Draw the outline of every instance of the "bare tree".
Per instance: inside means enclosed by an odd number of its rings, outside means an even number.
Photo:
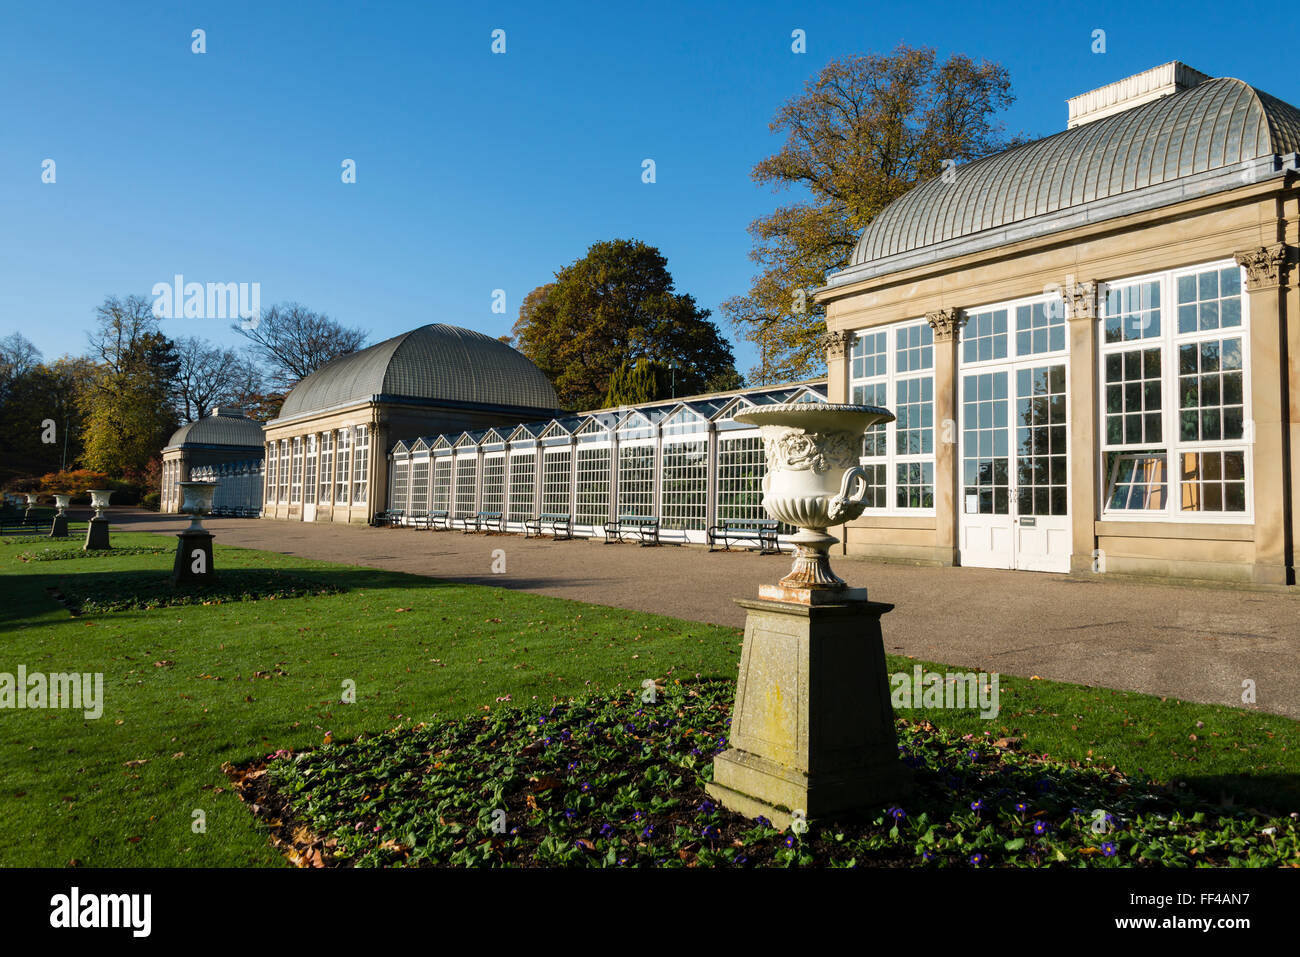
[[[12,383],[33,370],[40,362],[42,355],[35,345],[20,333],[16,332],[0,340],[0,399],[6,395]]]
[[[160,334],[159,321],[153,314],[151,301],[143,296],[129,295],[123,298],[109,296],[95,311],[97,328],[89,334],[91,358],[103,363],[115,374],[123,373],[128,362],[137,356],[137,351],[151,334]]]
[[[266,363],[272,384],[281,388],[288,388],[330,361],[357,351],[364,346],[368,333],[364,330],[346,327],[322,313],[315,312],[297,303],[283,303],[271,307],[251,329],[235,323],[231,328],[250,340],[257,355]]]
[[[218,346],[198,337],[184,337],[176,341],[177,354],[180,362],[176,382],[176,399],[177,411],[185,422],[193,421],[209,413],[214,406],[234,404],[241,384],[242,366],[246,361],[235,349]]]

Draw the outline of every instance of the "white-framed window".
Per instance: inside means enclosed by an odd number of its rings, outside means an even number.
[[[280,443],[280,456],[279,479],[278,500],[280,504],[287,504],[289,492],[289,454],[290,444],[288,440],[282,439]]]
[[[353,478],[352,501],[353,505],[364,505],[367,501],[369,434],[367,426],[355,426],[355,432],[353,458]]]
[[[608,520],[610,498],[611,448],[607,445],[597,446],[578,445],[575,478],[575,509],[574,524],[601,526]]]
[[[542,501],[541,512],[549,514],[571,515],[571,485],[572,453],[568,448],[562,451],[548,451],[543,454]]]
[[[471,517],[476,513],[477,457],[472,454],[456,456],[455,477],[455,508],[453,514],[457,517]]]
[[[509,484],[509,503],[508,522],[523,522],[534,518],[534,501],[536,482],[536,451],[510,455]]]
[[[481,499],[481,509],[486,512],[504,512],[505,454],[485,455],[483,462],[483,467]]]
[[[720,437],[718,442],[717,463],[717,521],[760,521],[768,518],[762,504],[762,481],[766,468],[761,436],[755,434],[732,437]]]
[[[326,505],[330,504],[334,480],[333,465],[333,452],[334,436],[332,432],[321,433],[320,456],[320,480],[318,496],[318,503]]]
[[[424,511],[428,509],[429,498],[430,460],[426,457],[418,459],[413,459],[411,463],[411,477],[409,507],[412,511]]]
[[[871,426],[864,435],[861,464],[867,475],[868,511],[907,514],[934,513],[934,347],[933,330],[926,321],[911,321],[860,331],[851,350],[851,386],[852,402],[885,407],[894,412],[896,421]]]
[[[619,515],[650,517],[654,512],[655,448],[653,444],[620,444],[619,449],[617,486],[617,508]]]
[[[290,504],[298,504],[302,503],[302,475],[303,461],[302,457],[303,451],[303,438],[299,436],[293,438],[292,443],[291,477],[290,488]]]
[[[391,509],[405,511],[408,507],[408,498],[410,483],[410,462],[403,458],[394,462],[393,477],[393,487]]]
[[[264,499],[266,503],[276,502],[278,490],[278,461],[277,446],[275,442],[269,442],[266,448],[266,487]]]
[[[452,456],[443,456],[435,459],[433,465],[433,482],[431,511],[451,512],[452,478]]]
[[[336,432],[336,482],[335,503],[339,505],[348,505],[349,499],[351,429],[341,429]]]
[[[317,485],[317,435],[313,433],[306,437],[304,480],[304,503],[309,504],[313,503]]]
[[[1242,270],[1235,262],[1224,261],[1107,283],[1102,289],[1099,318],[1102,518],[1129,520],[1251,522],[1251,476],[1249,320]]]
[[[661,504],[662,527],[666,529],[705,530],[707,523],[708,440],[705,436],[693,440],[665,442],[663,449]]]

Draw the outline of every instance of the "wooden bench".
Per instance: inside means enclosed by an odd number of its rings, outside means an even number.
[[[396,527],[400,524],[404,514],[404,510],[398,509],[378,512],[374,515],[373,524],[377,527]]]
[[[480,511],[471,519],[466,519],[464,529],[467,534],[471,531],[491,533],[496,532],[501,533],[505,532],[504,523],[504,513],[497,511]]]
[[[416,529],[428,528],[429,519],[427,511],[413,511],[408,514],[405,519],[405,524]]]
[[[606,544],[628,541],[627,536],[635,536],[642,546],[659,544],[660,518],[651,516],[625,516],[619,516],[618,521],[605,523]]]
[[[450,527],[450,515],[447,509],[438,509],[436,510],[431,510],[427,512],[427,528],[431,530],[448,530]]]
[[[780,552],[778,537],[779,523],[771,520],[724,520],[721,524],[710,527],[707,531],[709,551],[730,550],[732,545],[747,542],[752,543],[746,546],[750,550],[756,549],[762,554],[776,554]],[[723,544],[721,549],[715,548],[719,541]]]
[[[571,515],[558,513],[542,513],[537,517],[524,523],[525,538],[536,536],[541,538],[543,526],[549,526],[554,540],[569,539],[573,538]]]

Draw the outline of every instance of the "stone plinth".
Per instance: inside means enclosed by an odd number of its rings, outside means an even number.
[[[705,789],[724,806],[750,817],[765,816],[778,828],[787,828],[797,810],[807,820],[900,799],[911,792],[911,773],[899,760],[881,633],[881,616],[894,606],[858,598],[846,589],[833,602],[825,592],[805,601],[737,600],[748,614],[731,730],[731,748],[714,759],[713,782]]]
[[[54,538],[64,538],[69,537],[68,524],[68,520],[66,515],[61,512],[54,516],[49,537]]]
[[[206,584],[215,580],[215,573],[213,563],[212,534],[203,530],[188,529],[177,534],[178,542],[172,577],[172,584]]]
[[[109,522],[107,518],[95,515],[89,522],[83,550],[106,549],[111,547],[109,537]]]

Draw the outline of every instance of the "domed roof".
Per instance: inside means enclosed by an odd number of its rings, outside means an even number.
[[[334,361],[303,379],[286,397],[280,413],[281,419],[367,400],[374,396],[442,401],[450,403],[551,410],[559,406],[553,388],[544,374],[527,358],[509,345],[473,330],[442,324],[426,325]]]
[[[262,423],[245,416],[241,409],[225,408],[214,408],[210,414],[178,429],[168,442],[166,448],[201,445],[208,446],[229,446],[261,449],[265,443]]]
[[[1300,110],[1233,78],[1218,78],[1121,112],[956,168],[955,180],[938,177],[918,186],[887,206],[866,227],[852,255],[852,267],[1111,197],[1257,159],[1300,151]],[[1166,202],[1183,198],[1175,193]]]

